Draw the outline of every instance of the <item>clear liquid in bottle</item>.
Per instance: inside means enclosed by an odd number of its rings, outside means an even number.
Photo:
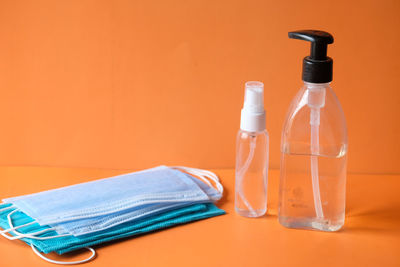
[[[286,227],[291,228],[314,229],[324,231],[337,231],[344,225],[345,211],[346,167],[347,158],[346,154],[335,156],[317,156],[319,177],[319,190],[323,214],[323,218],[318,218],[315,209],[314,198],[311,174],[311,155],[299,155],[287,153],[282,153],[281,163],[283,172],[281,174],[279,222]]]
[[[345,118],[340,104],[329,83],[319,84],[306,83],[292,102],[283,128],[281,148],[281,164],[278,217],[281,224],[286,227],[291,228],[311,229],[325,231],[337,231],[344,225],[345,209],[347,151],[347,130]]]

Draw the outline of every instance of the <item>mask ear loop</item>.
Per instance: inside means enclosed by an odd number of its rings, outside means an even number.
[[[7,235],[5,234],[11,231],[15,231],[17,229],[25,227],[36,223],[37,222],[34,221],[21,225],[13,227],[8,228],[10,229],[5,229],[0,231],[0,235],[1,235],[6,238],[10,240],[14,240],[15,238],[12,236]],[[8,207],[0,209],[0,212],[5,210],[12,209],[16,209],[15,208],[13,205]],[[15,212],[15,210],[13,211],[12,211],[8,214]]]
[[[16,229],[23,228],[23,227],[31,225],[36,223],[34,220],[33,222],[27,223],[22,225],[16,226],[15,227],[3,230],[0,231],[0,234],[9,233],[7,232],[14,231]]]
[[[78,261],[69,262],[65,262],[53,260],[46,257],[39,252],[33,244],[30,244],[31,247],[34,253],[41,258],[46,261],[51,263],[63,265],[71,265],[84,263],[89,261],[93,259],[96,255],[96,253],[94,249],[90,247],[84,247],[93,253],[86,259]]]
[[[209,179],[215,183],[216,189],[217,191],[221,193],[222,196],[223,192],[223,187],[220,182],[218,176],[214,173],[210,171],[194,168],[185,167],[181,166],[174,166],[173,169],[182,170],[190,174],[194,175],[198,177],[209,186],[214,188],[214,186],[210,183]]]
[[[189,173],[197,176],[207,184],[212,187],[213,187],[209,181],[207,180],[210,180],[214,182],[217,190],[218,191],[222,194],[221,195],[223,194],[223,187],[219,181],[219,180],[218,176],[214,173],[210,171],[194,168],[185,167],[181,166],[176,167],[179,168],[180,168]]]
[[[60,237],[67,235],[62,235],[46,237],[36,237],[31,234],[38,234],[43,233],[50,230],[54,230],[52,228],[41,230],[33,233],[27,234],[23,234],[14,230],[21,228],[37,223],[38,222],[34,221],[21,225],[17,226],[13,226],[11,216],[13,213],[19,211],[19,209],[14,209],[16,210],[11,211],[7,216],[8,223],[11,228],[4,230],[0,231],[0,234],[10,240],[20,239],[25,237],[35,239],[42,239],[40,240]],[[84,247],[93,253],[86,259],[80,261],[68,262],[64,262],[52,260],[42,255],[35,247],[32,243],[30,245],[34,253],[44,260],[54,264],[67,265],[79,264],[87,262],[93,259],[96,255],[95,249],[88,247]],[[5,234],[9,232],[12,231],[18,236],[9,236]],[[0,209],[1,212],[7,209],[16,208],[11,206],[6,208]]]
[[[13,205],[3,208],[0,209],[0,212],[2,212],[6,210],[15,208],[14,205]]]
[[[55,230],[54,228],[49,228],[37,231],[38,232],[29,233],[25,234],[17,231],[15,229],[21,228],[30,225],[37,222],[34,221],[20,226],[15,226],[13,225],[11,215],[16,212],[21,210],[17,209],[16,209],[7,214],[7,218],[10,229],[4,230],[7,232],[11,231],[17,236],[10,236],[3,233],[0,234],[10,240],[14,240],[24,238],[29,238],[39,240],[46,240],[60,237],[71,236],[71,234],[67,234],[52,236],[39,237],[37,236],[36,235]],[[12,229],[14,230],[9,230]]]

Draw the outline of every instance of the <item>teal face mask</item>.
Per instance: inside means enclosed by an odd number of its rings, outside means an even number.
[[[27,236],[35,232],[35,238],[22,237],[21,240],[30,245],[35,252],[44,259],[54,263],[66,264],[65,263],[52,261],[39,254],[37,250],[43,253],[55,252],[61,254],[75,250],[119,239],[170,227],[194,221],[224,214],[226,213],[210,202],[205,204],[196,204],[162,213],[138,220],[127,222],[105,230],[80,236],[63,236],[52,230],[48,232],[49,226],[41,226],[23,212],[17,210],[9,205],[4,205],[0,206],[0,225],[4,230],[0,232],[5,237],[7,232],[15,237],[12,231],[6,229],[10,229],[10,218],[11,220],[11,225],[21,233]],[[12,212],[12,216],[7,216]],[[37,239],[42,237],[43,240]],[[94,249],[90,250],[94,253]],[[43,234],[36,234],[41,232]],[[20,226],[24,227],[18,228]]]

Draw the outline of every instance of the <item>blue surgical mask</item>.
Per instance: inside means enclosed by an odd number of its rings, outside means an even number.
[[[71,221],[55,224],[50,225],[57,233],[62,234],[66,234],[68,233],[77,236],[83,235],[107,229],[117,225],[128,221],[132,221],[144,218],[161,213],[166,211],[183,207],[190,205],[194,203],[202,203],[211,202],[207,200],[207,201],[182,202],[178,203],[172,203],[150,204],[145,205],[122,211],[119,212],[101,216]]]
[[[189,179],[193,181],[208,197],[208,200],[190,201],[184,201],[167,203],[157,203],[144,205],[107,215],[97,217],[65,222],[51,225],[58,233],[63,234],[69,233],[78,236],[106,229],[127,221],[134,220],[142,218],[170,210],[191,205],[195,203],[205,203],[219,200],[221,198],[223,189],[219,182],[218,178],[214,173],[198,169],[183,167],[173,167],[188,173],[184,173],[179,171],[179,175],[183,174]],[[216,190],[210,182],[210,181],[214,183],[217,188]],[[200,178],[200,179],[193,177],[195,176]]]
[[[222,187],[217,180],[214,180],[219,191],[189,175],[178,170],[164,166],[161,166],[147,170],[60,188],[23,196],[4,199],[4,203],[10,203],[33,218],[41,225],[51,225],[58,231],[77,229],[73,234],[81,234],[90,233],[89,229],[96,231],[103,229],[93,225],[94,221],[99,222],[101,217],[102,225],[114,226],[116,221],[122,223],[131,219],[135,219],[175,207],[183,206],[188,204],[214,201],[222,197]],[[193,169],[195,173],[200,170]]]

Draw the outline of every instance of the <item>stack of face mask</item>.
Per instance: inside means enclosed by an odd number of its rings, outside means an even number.
[[[81,263],[89,260],[94,257],[95,252],[90,246],[126,237],[144,233],[188,222],[224,214],[223,210],[218,209],[213,203],[221,198],[223,189],[216,175],[210,171],[181,167],[170,168],[163,166],[147,170],[94,181],[18,197],[3,199],[4,203],[0,205],[0,227],[4,229],[0,231],[1,235],[11,240],[20,239],[30,245],[35,253],[46,260],[55,263],[61,263],[46,258],[40,252],[44,253],[55,252],[61,254],[82,248],[87,248],[92,251],[92,256],[83,261],[67,263]]]

